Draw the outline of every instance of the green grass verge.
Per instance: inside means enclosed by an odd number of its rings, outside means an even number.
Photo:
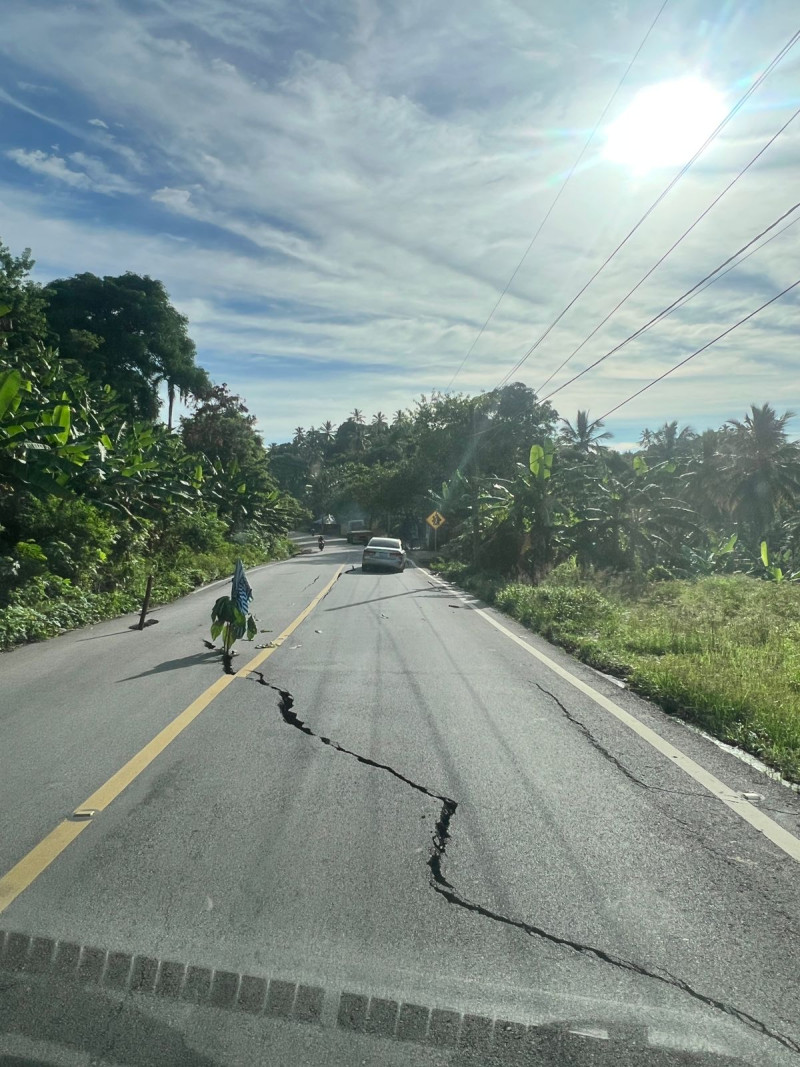
[[[591,665],[624,678],[632,689],[651,699],[667,711],[698,724],[714,736],[754,754],[793,781],[800,782],[800,585],[767,583],[743,576],[633,584],[615,580],[581,581],[571,572],[563,571],[536,588],[474,573],[462,564],[444,564],[434,569]]]
[[[200,586],[232,574],[237,558],[241,558],[247,567],[290,557],[295,547],[286,539],[279,539],[268,549],[228,543],[206,553],[183,550],[177,558],[148,561],[138,559],[131,565],[129,577],[112,591],[97,592],[51,574],[34,576],[10,598],[11,602],[0,609],[0,650],[7,650],[19,645],[46,639],[79,627],[140,610],[148,573],[151,569],[154,576],[151,607],[175,600]]]

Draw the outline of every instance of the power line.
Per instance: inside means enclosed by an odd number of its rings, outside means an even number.
[[[634,64],[666,7],[669,0],[664,0],[652,21],[616,87],[607,102],[583,146],[520,259],[490,312],[446,388],[449,389],[457,378],[486,329],[547,222],[594,138],[600,126],[626,80]]]
[[[541,392],[548,384],[596,334],[613,316],[709,213],[716,205],[756,162],[788,127],[800,113],[800,107],[794,113],[767,142],[734,177],[695,220],[653,265],[636,284],[593,329],[588,335],[562,362],[545,380],[537,390],[537,393]]]
[[[685,365],[694,358],[728,335],[772,304],[800,285],[800,278],[798,280],[757,308],[701,347],[697,349],[679,362],[619,403],[607,411],[598,421],[603,421],[622,407],[648,390]]]
[[[501,380],[495,388],[501,387],[515,374],[575,304],[676,184],[680,180],[708,146],[737,113],[749,98],[784,57],[800,37],[800,30],[797,30],[750,86],[725,117],[691,158],[673,178],[644,214],[578,292],[509,372]]]
[[[797,210],[800,206],[799,201],[767,227],[725,260],[697,283],[628,337],[562,384],[541,398],[542,402],[548,400],[595,368],[630,342],[640,336],[658,322],[700,294],[705,288],[715,283],[776,237],[786,229],[800,221],[800,218],[795,218],[761,245],[751,251],[740,259],[738,257]]]

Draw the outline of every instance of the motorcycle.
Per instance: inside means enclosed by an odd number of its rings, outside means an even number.
[[[325,542],[324,538],[321,534],[318,539],[318,545],[319,551],[323,550],[325,546]]]

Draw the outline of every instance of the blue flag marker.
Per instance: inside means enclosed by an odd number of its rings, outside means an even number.
[[[249,610],[249,603],[253,596],[252,590],[247,580],[241,559],[237,560],[231,586],[231,600],[238,610],[246,617]]]

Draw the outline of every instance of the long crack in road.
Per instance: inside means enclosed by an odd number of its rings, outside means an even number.
[[[800,1053],[800,1043],[777,1031],[749,1013],[730,1004],[702,993],[682,979],[668,973],[647,968],[596,946],[583,943],[555,934],[529,922],[504,915],[464,897],[445,876],[443,868],[448,844],[451,838],[451,823],[459,806],[457,801],[417,783],[389,765],[371,759],[346,748],[333,739],[317,734],[294,712],[294,699],[291,693],[267,681],[262,672],[256,671],[251,673],[259,684],[275,691],[279,695],[278,708],[285,724],[368,767],[386,772],[413,790],[442,804],[432,835],[432,847],[427,861],[431,888],[450,904],[498,923],[520,930],[528,935],[592,958],[625,971],[662,983],[678,990],[705,1005],[735,1019],[755,1031],[774,1040],[792,1052]],[[618,763],[620,769],[640,785],[645,785]]]

